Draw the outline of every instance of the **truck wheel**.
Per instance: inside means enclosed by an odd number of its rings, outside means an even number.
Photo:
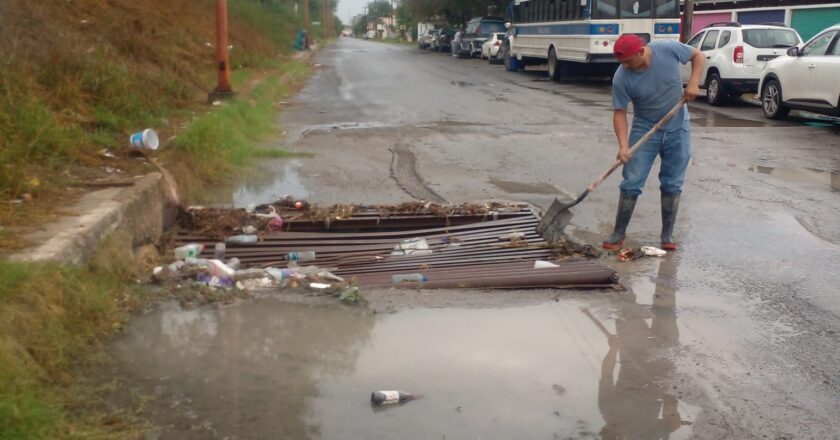
[[[508,43],[501,48],[503,52],[502,56],[503,64],[506,70],[512,72],[516,71],[521,70],[520,62],[514,57],[510,54],[510,48]]]

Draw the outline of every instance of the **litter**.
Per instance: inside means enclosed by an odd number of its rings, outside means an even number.
[[[413,255],[417,256],[424,255],[430,255],[432,252],[426,239],[422,238],[411,238],[413,239],[408,239],[395,246],[391,254],[395,256],[408,255]]]
[[[666,255],[668,253],[665,250],[651,246],[642,246],[640,249],[643,254],[647,256],[652,256],[661,257]]]
[[[561,267],[558,265],[547,261],[541,260],[536,260],[534,263],[534,269],[551,268]]]

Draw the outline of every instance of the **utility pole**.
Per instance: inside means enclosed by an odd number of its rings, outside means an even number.
[[[694,5],[694,0],[685,0],[684,7],[685,5],[685,10],[683,16],[681,39],[682,42],[687,42],[690,37],[691,37],[693,25]]]
[[[330,25],[330,0],[324,0],[323,6],[324,8],[323,26],[324,32],[324,37],[326,38],[330,36],[330,31],[329,33]]]
[[[230,72],[228,48],[228,31],[227,8],[227,0],[216,0],[216,29],[217,33],[216,44],[216,52],[218,76],[218,84],[215,90],[208,94],[208,103],[212,103],[218,100],[231,99],[235,94],[232,89],[230,79]]]
[[[308,50],[310,43],[310,19],[309,0],[303,0],[303,7],[304,15],[303,13],[304,24],[305,34],[306,32],[305,45]]]

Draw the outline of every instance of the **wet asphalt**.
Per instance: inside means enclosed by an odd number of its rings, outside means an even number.
[[[840,439],[840,323],[840,123],[799,116],[783,121],[766,120],[757,105],[745,101],[714,109],[700,99],[691,105],[693,152],[675,234],[682,249],[665,257],[623,263],[608,255],[602,260],[620,272],[625,291],[456,292],[369,292],[370,307],[362,310],[335,305],[293,304],[272,297],[224,309],[185,310],[172,306],[134,320],[126,337],[113,346],[118,375],[132,380],[165,408],[154,416],[166,427],[155,433],[158,438],[313,438],[336,439],[394,438],[729,439]],[[316,154],[312,159],[265,161],[225,200],[239,206],[289,193],[319,203],[391,203],[413,199],[459,202],[493,198],[527,201],[546,208],[555,196],[576,194],[613,160],[617,149],[611,127],[610,89],[607,81],[553,83],[538,69],[513,74],[479,59],[463,60],[410,47],[345,38],[318,54],[316,72],[303,91],[284,105],[279,121],[288,134],[272,145]],[[567,232],[577,240],[597,245],[611,231],[620,178],[613,176],[578,206]],[[657,245],[660,225],[656,163],[628,231],[629,245]],[[425,394],[421,400],[386,410],[374,410],[364,401],[371,390],[394,388]]]

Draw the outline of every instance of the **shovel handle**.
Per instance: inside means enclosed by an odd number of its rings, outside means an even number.
[[[683,96],[675,106],[655,125],[632,146],[629,151],[630,157],[645,143],[666,123],[686,104],[686,98]],[[587,189],[590,193],[592,191],[618,168],[622,165],[621,161],[617,159],[610,167],[601,174],[599,178],[594,181]]]

